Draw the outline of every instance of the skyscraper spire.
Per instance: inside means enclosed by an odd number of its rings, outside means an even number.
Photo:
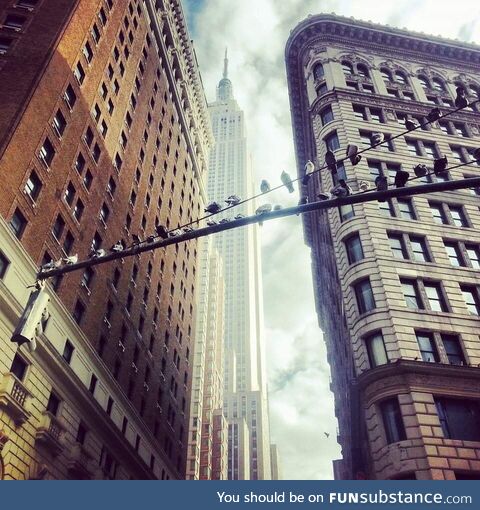
[[[228,78],[228,59],[227,52],[228,48],[226,46],[225,50],[224,63],[223,78],[226,79]]]
[[[223,75],[223,76],[219,83],[217,87],[217,101],[224,101],[222,102],[228,101],[233,98],[232,84],[228,76],[228,58],[227,47],[225,50]]]

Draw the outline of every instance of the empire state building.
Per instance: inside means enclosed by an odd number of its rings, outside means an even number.
[[[225,298],[224,369],[224,414],[228,421],[228,479],[271,479],[270,456],[270,445],[263,334],[263,304],[260,253],[257,225],[247,227],[224,232],[215,236],[216,247],[223,261]],[[217,87],[216,101],[209,105],[209,109],[215,142],[210,158],[208,181],[208,198],[221,204],[230,194],[245,198],[254,195],[253,173],[248,154],[244,115],[233,95],[233,87],[228,75],[228,60],[225,52],[223,76]],[[235,214],[252,214],[254,206],[250,201],[235,208]]]

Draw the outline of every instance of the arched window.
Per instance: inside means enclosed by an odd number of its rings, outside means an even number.
[[[369,72],[366,66],[362,64],[358,64],[357,67],[357,74],[361,76],[367,78],[369,77]]]
[[[395,73],[395,77],[397,82],[403,85],[407,85],[407,79],[405,74],[401,71],[396,71]]]
[[[385,82],[390,82],[392,81],[392,77],[391,73],[388,69],[384,68],[383,68],[380,70],[382,78]]]
[[[315,80],[324,78],[324,69],[322,64],[320,63],[318,63],[314,66],[313,71],[313,75]]]
[[[418,78],[422,87],[425,89],[430,89],[430,83],[428,79],[428,78],[423,75],[419,75]]]
[[[347,61],[342,61],[342,63],[341,63],[344,74],[348,76],[349,75],[353,74],[353,67],[351,63]]]
[[[445,86],[443,82],[438,78],[433,78],[432,80],[433,88],[438,91],[441,92],[445,92]]]

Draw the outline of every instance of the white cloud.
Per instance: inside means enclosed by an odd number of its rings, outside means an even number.
[[[190,24],[207,97],[212,100],[222,71],[224,47],[229,46],[230,72],[236,98],[246,114],[249,146],[252,153],[258,182],[265,177],[273,184],[279,184],[279,175],[284,168],[292,175],[296,173],[284,59],[285,44],[291,30],[310,13],[330,12],[447,37],[462,37],[472,41],[480,39],[480,8],[477,1],[441,2],[437,0],[364,0],[360,1],[342,0],[321,1],[317,0],[189,0],[196,7],[187,11],[196,14]],[[341,455],[335,440],[336,420],[333,412],[332,397],[328,387],[328,369],[325,350],[314,307],[309,251],[304,244],[300,218],[291,218],[286,220],[266,222],[262,230],[266,336],[270,397],[272,440],[278,443],[285,478],[332,478],[331,460]],[[298,200],[298,194],[290,195],[282,189],[270,200],[290,206]],[[328,440],[322,433],[323,429],[332,434]]]

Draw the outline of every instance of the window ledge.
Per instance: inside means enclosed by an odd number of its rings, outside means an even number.
[[[4,374],[0,382],[0,407],[5,408],[7,412],[13,419],[15,423],[20,425],[27,421],[30,416],[30,412],[28,410],[28,405],[31,394],[24,386],[22,382],[15,377],[16,376],[9,372]]]

